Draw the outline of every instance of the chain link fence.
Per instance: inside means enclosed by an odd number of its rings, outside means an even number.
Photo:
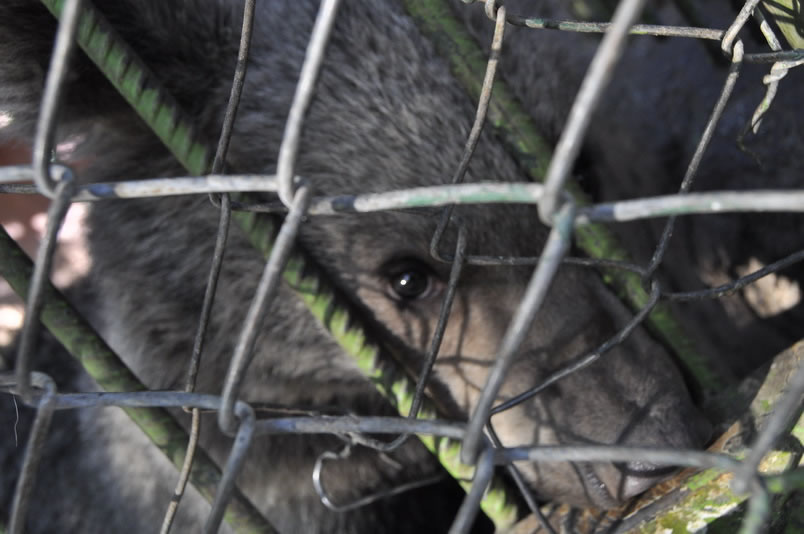
[[[748,124],[755,132],[788,71],[804,62],[797,2],[748,0],[727,29],[638,24],[645,0],[621,0],[610,23],[529,18],[509,12],[503,2],[485,1],[485,10],[495,27],[487,62],[483,65],[458,37],[449,11],[439,1],[409,1],[406,6],[425,34],[452,47],[449,59],[479,104],[461,162],[445,185],[381,193],[322,198],[294,169],[303,124],[338,8],[338,0],[322,1],[280,148],[276,175],[222,175],[248,61],[255,2],[246,2],[237,68],[217,149],[213,152],[194,136],[194,127],[159,83],[91,4],[78,0],[42,0],[60,21],[42,103],[31,166],[0,168],[0,192],[12,194],[40,193],[52,198],[46,234],[33,265],[5,233],[0,236],[0,273],[27,302],[14,371],[0,374],[0,386],[37,410],[13,502],[8,533],[22,532],[50,422],[57,410],[97,406],[121,406],[182,470],[161,531],[167,533],[188,481],[214,503],[204,531],[216,533],[223,518],[244,531],[275,531],[234,485],[252,439],[279,433],[327,433],[357,436],[361,445],[388,451],[415,433],[468,492],[450,532],[467,532],[482,509],[500,530],[555,532],[564,528],[594,531],[665,526],[666,509],[652,502],[590,519],[565,508],[539,506],[515,466],[514,461],[637,462],[704,469],[696,488],[734,488],[719,496],[721,508],[701,510],[688,487],[680,500],[690,514],[684,525],[694,524],[697,512],[713,521],[749,498],[741,529],[759,533],[771,522],[772,506],[781,498],[794,503],[803,486],[799,452],[785,458],[784,473],[765,474],[768,455],[801,413],[804,376],[800,347],[776,365],[761,396],[768,414],[760,432],[736,454],[612,446],[558,446],[502,447],[491,417],[523,403],[566,376],[599,360],[644,322],[677,354],[700,389],[710,393],[726,389],[713,365],[686,344],[667,302],[720,297],[737,291],[804,258],[802,250],[723,286],[695,292],[667,292],[655,275],[666,254],[677,216],[734,212],[801,212],[804,208],[803,190],[690,192],[699,167],[745,63],[770,64],[766,95]],[[108,199],[208,193],[220,212],[219,232],[184,392],[148,392],[48,281],[58,230],[70,204]],[[570,178],[587,129],[631,34],[717,42],[731,67],[677,194],[591,205]],[[294,242],[302,224],[316,216],[443,206],[430,249],[435,258],[452,266],[438,325],[418,377],[412,377],[364,331],[358,312],[338,301],[338,291]],[[401,417],[326,416],[312,415],[257,420],[254,408],[240,399],[240,385],[249,366],[261,317],[285,279],[356,363],[399,410]],[[604,34],[548,165],[523,166],[534,181],[519,183],[461,183],[488,118],[526,154],[550,152],[526,124],[506,124],[501,118],[521,115],[515,100],[496,76],[497,65],[505,50],[503,35],[510,26]],[[76,41],[186,168],[189,176],[77,186],[71,169],[51,161],[60,97]],[[491,372],[468,422],[442,420],[426,392],[462,269],[466,265],[533,265],[534,273],[501,344]],[[605,269],[613,287],[635,311],[632,320],[616,336],[515,398],[497,404],[500,388],[554,277],[564,263]],[[193,392],[231,219],[241,226],[267,263],[241,332],[219,397]],[[473,256],[466,253],[464,229],[452,211],[456,204],[527,203],[538,205],[541,220],[551,228],[546,245],[538,258]],[[34,371],[39,318],[109,393],[59,393],[48,375]],[[625,259],[611,236],[599,223],[666,217],[662,238],[646,266]],[[197,446],[200,411],[217,411],[220,429],[236,439],[222,470]],[[324,505],[337,510],[353,509],[417,485],[404,486],[345,505],[333,504],[320,479],[322,463],[338,455],[320,458],[312,477]],[[766,40],[769,51],[747,52],[738,35],[745,25],[756,25]],[[192,414],[190,436],[162,410],[182,407]],[[457,249],[445,254],[440,245],[448,225],[458,229]],[[278,200],[268,204],[256,202],[249,192],[276,193]],[[373,440],[367,434],[401,435],[389,443]],[[568,257],[573,238],[586,257]],[[504,468],[510,477],[500,480],[495,468]]]

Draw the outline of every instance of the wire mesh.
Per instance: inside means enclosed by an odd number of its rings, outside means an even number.
[[[162,448],[184,470],[161,531],[168,532],[188,478],[214,501],[204,532],[217,532],[226,511],[233,524],[258,531],[275,532],[234,485],[253,439],[277,433],[328,433],[350,438],[341,452],[321,455],[312,476],[323,503],[333,509],[352,509],[408,489],[404,486],[360,498],[352,503],[333,503],[320,478],[322,461],[344,457],[356,443],[384,452],[399,446],[409,435],[417,435],[468,492],[450,532],[467,532],[481,508],[501,531],[510,528],[524,513],[516,503],[524,501],[547,533],[555,530],[518,474],[514,461],[634,462],[699,468],[734,473],[734,492],[751,494],[742,531],[760,532],[768,522],[771,495],[802,489],[800,466],[785,474],[765,475],[760,464],[801,412],[804,392],[804,365],[796,362],[769,418],[741,459],[721,453],[614,446],[502,446],[492,424],[493,416],[520,405],[570,374],[597,361],[643,323],[654,320],[665,335],[676,327],[672,319],[656,320],[661,306],[669,301],[721,297],[803,259],[802,250],[720,287],[685,293],[664,290],[656,272],[664,259],[677,216],[733,212],[801,212],[804,201],[802,190],[689,192],[711,137],[717,127],[744,63],[772,63],[765,96],[746,128],[756,132],[786,73],[803,62],[801,49],[786,50],[754,0],[747,1],[728,29],[636,24],[645,1],[622,0],[610,24],[523,17],[509,12],[501,2],[486,0],[485,11],[496,27],[481,83],[470,77],[480,105],[461,160],[450,184],[381,193],[321,196],[293,170],[299,139],[339,2],[322,2],[281,146],[277,176],[225,174],[226,155],[248,62],[255,3],[246,2],[236,73],[214,163],[209,162],[212,152],[195,137],[195,129],[161,85],[89,2],[42,0],[61,21],[37,128],[33,166],[0,168],[0,193],[41,193],[53,198],[46,234],[32,269],[6,234],[0,236],[2,274],[28,302],[13,374],[0,372],[0,386],[38,410],[10,514],[9,533],[21,532],[52,412],[94,406],[125,406],[146,430],[156,409],[183,407],[194,415],[189,447],[183,451],[184,430],[170,427],[171,444]],[[63,302],[48,282],[57,232],[70,202],[207,193],[221,211],[216,245],[184,393],[147,391],[131,376],[121,375],[118,359]],[[677,194],[590,205],[568,179],[596,107],[624,49],[627,34],[717,40],[732,65]],[[440,206],[442,216],[429,248],[435,259],[450,264],[451,272],[436,331],[421,368],[411,377],[360,325],[357,311],[337,304],[337,292],[295,242],[299,228],[309,217]],[[495,77],[507,24],[526,28],[605,33],[548,167],[530,168],[531,175],[545,176],[545,183],[461,183],[487,116],[499,123],[499,107],[510,98]],[[249,365],[261,319],[283,277],[377,386],[399,410],[401,418],[311,415],[255,420],[255,408],[240,399],[240,382]],[[49,163],[64,79],[75,39],[192,175],[185,177],[75,185],[71,169]],[[466,422],[438,420],[438,402],[425,394],[464,265],[535,265],[532,278],[502,341],[479,400]],[[557,271],[567,264],[615,269],[614,286],[641,286],[630,303],[635,315],[614,337],[522,393],[499,404],[499,390]],[[238,339],[221,397],[194,392],[209,317],[224,256],[230,217],[237,221],[266,260],[265,271]],[[453,212],[455,204],[534,203],[551,231],[540,257],[469,256],[465,249],[465,226]],[[599,223],[637,220],[667,216],[661,239],[647,266],[584,247],[583,230],[599,232]],[[48,376],[34,372],[39,319],[87,366],[101,387],[126,393],[59,393]],[[196,454],[199,410],[217,411],[220,430],[236,438],[221,473],[203,453]],[[704,390],[724,389],[705,359],[677,353]],[[754,16],[771,52],[747,53],[737,35]],[[429,2],[408,2],[408,9],[424,28],[445,35]],[[457,228],[459,237],[455,251],[442,252],[441,239],[449,226]],[[246,192],[276,193],[280,202],[260,203]],[[592,258],[568,257],[573,238]],[[495,465],[507,468],[517,488],[495,474]],[[205,475],[190,477],[192,463],[206,470]],[[400,436],[387,443],[367,434]],[[533,150],[549,150],[534,136]],[[36,185],[6,184],[31,179]],[[269,214],[288,212],[282,221]]]

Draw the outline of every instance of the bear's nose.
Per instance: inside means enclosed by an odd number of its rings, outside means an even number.
[[[663,466],[642,462],[631,462],[622,467],[623,476],[618,497],[621,501],[629,499],[643,492],[656,484],[676,471],[678,468]]]
[[[662,465],[658,465],[642,461],[634,461],[618,467],[623,475],[617,492],[612,492],[620,500],[626,500],[639,494],[676,472],[679,468]],[[657,445],[661,447],[671,447],[679,449],[698,449],[705,443],[711,435],[712,428],[710,423],[696,410],[688,414],[685,420],[687,424],[672,435],[673,439]],[[646,440],[649,444],[651,440]]]

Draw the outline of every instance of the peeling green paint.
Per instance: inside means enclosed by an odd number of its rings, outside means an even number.
[[[800,0],[763,0],[762,5],[770,14],[772,19],[775,21],[791,48],[796,49],[804,48],[804,17]]]
[[[728,489],[728,483],[731,477],[722,476],[714,477],[710,482],[691,493],[677,506],[665,512],[657,519],[642,525],[638,531],[644,533],[652,533],[668,528],[673,534],[697,532],[722,517],[726,516],[737,508],[744,499],[736,496]]]
[[[145,80],[155,80],[154,76],[117,34],[115,30],[93,9],[85,5],[80,13],[77,41],[86,54],[98,67],[138,114],[152,129],[177,159],[193,174],[200,175],[208,171],[211,151],[204,147],[203,143],[193,138],[191,121],[179,113],[174,100],[156,83],[148,83],[150,90],[141,89]],[[64,7],[64,0],[40,0],[58,19]]]
[[[780,450],[772,450],[763,459],[760,465],[761,472],[768,474],[775,474],[783,472],[790,469],[796,459],[800,457],[800,453],[796,452],[796,453]]]
[[[723,474],[714,470],[707,470],[696,474],[691,477],[684,484],[686,488],[692,491],[697,490],[713,482],[717,477]]]

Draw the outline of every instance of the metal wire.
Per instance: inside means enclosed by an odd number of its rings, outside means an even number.
[[[732,48],[737,38],[737,35],[750,17],[760,0],[747,0],[731,25],[726,31],[721,40],[721,48],[724,54],[731,58],[732,55]]]
[[[463,266],[466,249],[466,233],[462,228],[458,235],[456,247],[446,290],[442,303],[436,328],[429,348],[425,356],[419,375],[410,412],[408,416],[412,418],[416,418],[423,402],[424,392],[441,346],[451,308],[457,292],[457,288]]]
[[[231,200],[228,192],[220,195],[220,200],[210,195],[211,200],[220,210],[217,236],[197,329],[185,384],[185,391],[189,393],[194,391],[213,303],[222,266],[231,218]],[[254,17],[255,0],[246,0],[244,6],[243,23],[236,67],[218,144],[211,169],[212,174],[221,173],[223,169],[246,76]],[[160,534],[168,534],[189,480],[189,474],[193,464],[200,431],[200,410],[194,407],[191,411],[191,429],[184,462],[174,494],[164,518]]]
[[[30,372],[40,324],[39,320],[43,305],[43,296],[52,265],[56,243],[56,237],[66,215],[74,187],[74,181],[66,177],[56,184],[55,197],[48,211],[47,224],[46,230],[38,249],[34,272],[31,281],[31,288],[26,304],[24,324],[21,332],[16,362],[16,368],[17,386],[20,394],[26,402],[30,399]]]
[[[794,253],[782,259],[772,263],[754,272],[726,284],[713,288],[704,290],[685,292],[675,292],[663,293],[661,297],[669,300],[684,301],[708,298],[717,298],[735,293],[735,292],[764,277],[777,272],[804,259],[804,250]]]
[[[256,0],[246,0],[244,4],[243,22],[236,66],[230,94],[225,113],[221,131],[210,174],[217,174],[223,171],[237,113],[246,77],[253,27],[255,6]]]
[[[277,172],[279,183],[279,197],[288,208],[294,199],[293,182],[293,172],[302,130],[304,117],[308,106],[312,98],[318,74],[322,64],[325,50],[337,13],[340,0],[324,0],[321,4],[312,33],[289,115],[279,152],[277,167]]]
[[[194,421],[184,469],[161,530],[167,533],[188,479],[198,433],[200,410],[217,411],[220,430],[235,437],[204,531],[217,532],[249,448],[255,437],[278,434],[334,434],[381,451],[392,450],[413,434],[460,440],[462,462],[474,467],[474,480],[449,532],[468,532],[499,466],[508,471],[546,532],[554,532],[513,462],[634,462],[716,469],[735,473],[734,490],[751,494],[742,532],[757,533],[770,515],[770,491],[790,491],[793,478],[759,476],[760,461],[788,429],[792,417],[800,413],[804,391],[804,369],[800,367],[743,460],[713,453],[614,446],[559,446],[503,447],[492,426],[492,417],[526,401],[568,375],[599,360],[605,352],[622,343],[660,302],[722,297],[804,259],[802,250],[725,285],[698,291],[664,292],[653,275],[664,259],[677,215],[740,212],[802,212],[804,192],[798,190],[689,193],[698,167],[721,117],[743,62],[772,63],[766,93],[738,142],[750,128],[755,134],[787,71],[804,62],[803,50],[785,50],[754,0],[748,0],[727,30],[635,24],[644,0],[622,0],[611,24],[535,18],[512,14],[496,1],[486,0],[486,13],[496,24],[474,123],[450,184],[380,193],[314,197],[312,189],[293,174],[306,109],[312,97],[339,0],[323,1],[315,24],[279,152],[278,176],[222,174],[245,78],[255,1],[247,0],[234,79],[210,175],[75,186],[71,169],[50,161],[67,66],[79,21],[90,12],[79,0],[65,0],[36,132],[33,166],[0,167],[0,193],[42,193],[53,198],[46,233],[37,255],[13,377],[0,373],[0,388],[12,391],[37,410],[12,505],[10,532],[21,533],[49,423],[55,410],[103,406],[191,408]],[[251,359],[263,313],[272,300],[305,216],[356,216],[360,213],[443,206],[430,246],[433,258],[450,264],[451,271],[434,334],[421,365],[406,418],[379,417],[307,415],[256,420],[254,408],[239,400],[239,388]],[[38,325],[58,231],[70,202],[204,193],[221,195],[219,229],[190,362],[185,392],[57,393],[51,378],[31,371]],[[729,73],[676,195],[580,206],[567,199],[567,179],[593,112],[629,34],[719,40],[723,51],[732,61]],[[606,33],[579,93],[548,170],[546,183],[462,183],[488,114],[506,23],[526,28]],[[590,353],[580,356],[533,387],[499,404],[492,405],[557,270],[564,264],[623,270],[640,275],[651,288],[649,298],[621,330]],[[469,422],[415,419],[422,409],[461,274],[464,266],[537,265],[526,291],[505,335]],[[233,209],[269,213],[289,209],[244,323],[221,396],[193,393]],[[541,218],[554,227],[540,257],[490,256],[466,254],[467,226],[452,211],[454,204],[519,203],[538,205]],[[647,267],[619,258],[567,258],[573,231],[592,223],[636,220],[668,216],[661,238]],[[324,453],[317,460],[311,477],[324,505],[335,511],[354,510],[369,503],[435,481],[439,475],[368,495],[346,504],[334,503],[320,478],[325,460],[342,459],[352,449],[350,444],[343,451]],[[738,33],[753,15],[772,52],[745,54]],[[207,171],[203,147],[188,142],[182,151],[173,150],[194,174]],[[249,191],[278,192],[280,203],[258,204],[229,199],[229,193]],[[441,240],[449,224],[458,227],[457,246],[450,256],[441,252]],[[363,434],[400,435],[388,444]],[[184,128],[176,118],[164,140]],[[89,25],[94,31],[107,32],[104,22]],[[161,106],[171,107],[170,98],[159,98]],[[35,186],[8,183],[34,180]]]
[[[444,421],[393,417],[363,416],[306,416],[291,418],[263,419],[256,423],[256,435],[264,435],[289,433],[298,434],[320,433],[335,434],[350,434],[354,433],[367,434],[426,434],[456,439],[462,439],[464,432],[464,425],[460,423]]]
[[[229,454],[213,505],[204,528],[205,534],[213,534],[217,532],[227,506],[234,491],[236,478],[241,470],[253,437],[255,424],[255,415],[253,409],[247,404],[239,402],[235,404],[234,413],[239,421],[237,433]]]
[[[487,449],[478,461],[474,479],[470,490],[464,500],[449,531],[449,534],[458,534],[465,533],[469,531],[480,508],[480,503],[484,493],[488,487],[492,476],[494,472],[494,453],[492,449]]]
[[[491,406],[500,389],[517,351],[525,338],[539,308],[545,297],[551,282],[562,260],[570,245],[571,226],[574,215],[574,207],[571,202],[566,202],[560,209],[555,218],[553,228],[544,247],[539,263],[526,289],[519,306],[502,340],[496,360],[473,412],[461,447],[461,458],[464,463],[473,464],[479,453],[482,440],[482,430],[486,426],[491,410]]]
[[[511,408],[533,397],[548,387],[569,375],[591,365],[607,352],[622,342],[643,322],[645,318],[653,309],[658,302],[661,295],[659,284],[654,280],[652,284],[650,299],[647,305],[634,316],[619,332],[596,349],[548,376],[538,385],[494,407],[488,412],[491,416]]]
[[[510,463],[505,466],[506,471],[514,481],[523,498],[526,502],[531,513],[537,520],[541,528],[548,534],[556,534],[556,533],[549,521],[542,511],[536,499],[520,471],[515,464]],[[502,444],[494,429],[491,420],[486,428],[493,448],[498,449],[502,447]]]
[[[352,448],[352,444],[348,444],[338,453],[327,451],[321,454],[317,459],[314,466],[312,477],[314,488],[321,501],[328,509],[340,513],[358,509],[372,503],[441,481],[445,477],[441,474],[399,485],[384,491],[377,492],[359,498],[345,504],[336,504],[327,492],[322,481],[322,469],[326,460],[333,460],[337,461],[349,458]]]
[[[684,196],[670,195],[602,203],[578,207],[574,226],[581,226],[599,222],[622,222],[678,215],[754,212],[801,212],[804,193],[797,189],[779,190],[717,191],[702,193],[690,193]],[[543,196],[544,185],[521,182],[475,182],[470,184],[460,184],[412,188],[390,192],[316,197],[310,199],[309,215],[325,215],[352,214],[456,205],[499,204],[526,204],[538,202]],[[209,175],[205,176],[138,180],[111,184],[103,183],[77,186],[71,202],[92,202],[115,198],[139,198],[196,194],[219,193],[227,191],[226,180],[231,179],[228,192],[277,192],[277,183],[274,175]],[[476,265],[536,265],[538,257],[499,257],[468,255],[465,262]],[[582,265],[597,262],[604,266],[621,268],[644,274],[645,268],[629,262],[595,258],[565,258],[573,265]],[[33,194],[37,192],[35,187],[23,184],[0,185],[0,193]],[[259,213],[268,211],[263,204],[247,204],[232,202],[232,210]],[[30,177],[28,166],[14,171],[14,176]],[[451,263],[452,257],[438,256],[447,263]]]
[[[169,533],[172,527],[174,519],[190,478],[190,473],[195,458],[200,430],[200,410],[194,407],[191,411],[191,428],[184,462],[181,468],[173,497],[170,502],[160,529],[160,534],[165,534]]]
[[[609,461],[619,463],[626,463],[638,458],[642,461],[658,465],[669,465],[719,469],[727,471],[735,471],[740,465],[739,461],[727,455],[698,451],[684,451],[642,447],[585,445],[563,445],[555,446],[517,447],[497,449],[494,453],[494,462],[501,465],[516,461],[565,462]]]
[[[83,0],[67,0],[64,5],[54,46],[51,63],[45,84],[33,148],[33,161],[36,185],[40,193],[51,198],[56,197],[56,183],[50,173],[50,162],[54,144],[57,116],[61,101],[67,74],[67,68],[72,52],[75,47],[75,36],[77,31],[80,12]]]
[[[595,221],[616,221],[621,222],[683,214],[709,214],[747,212],[801,212],[802,191],[798,190],[761,190],[734,192],[730,191],[699,193],[690,193],[682,196],[673,195],[597,204],[593,206],[579,208],[579,214],[575,222],[576,225],[583,225]]]
[[[86,184],[77,187],[72,202],[91,202],[108,199],[141,198],[196,194],[235,192],[274,192],[278,189],[275,175],[207,175],[199,176],[134,180],[123,182]],[[12,171],[8,173],[7,181],[24,181],[32,179],[33,171],[29,166],[11,167]],[[10,185],[0,185],[0,193],[13,193],[34,194],[39,192],[36,187],[23,184],[14,184]],[[69,170],[64,166],[55,167],[66,172]],[[4,177],[0,173],[0,183]]]
[[[21,534],[24,529],[24,524],[36,475],[53,413],[56,393],[55,383],[48,376],[34,372],[31,381],[35,387],[41,388],[46,391],[37,402],[37,413],[32,426],[25,452],[21,473],[17,481],[11,511],[9,530],[10,534]]]
[[[305,215],[312,191],[308,186],[303,185],[296,191],[291,209],[278,235],[270,258],[267,263],[251,304],[224,382],[222,408],[218,415],[219,428],[226,433],[232,433],[236,427],[234,420],[234,409],[240,385],[254,353],[254,346],[264,312],[278,291],[279,280],[291,253],[291,249],[303,217]]]
[[[714,134],[715,128],[721,117],[738,78],[744,52],[742,42],[738,41],[734,46],[732,61],[728,76],[720,95],[705,128],[681,183],[678,194],[683,195],[688,193],[693,184],[696,175],[704,154]],[[658,244],[645,273],[645,278],[652,276],[664,258],[675,225],[676,217],[671,215],[666,222]]]

